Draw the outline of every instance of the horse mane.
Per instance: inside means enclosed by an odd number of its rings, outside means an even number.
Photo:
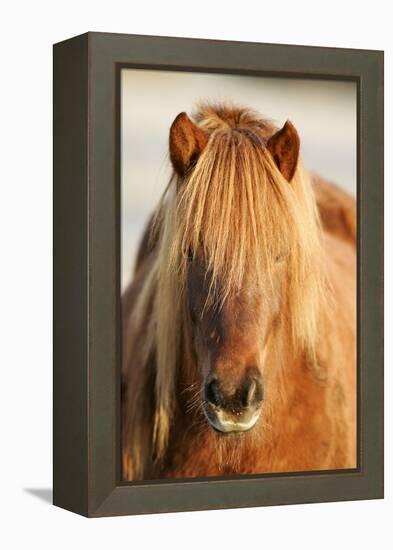
[[[155,239],[158,239],[153,266],[143,285],[130,321],[130,343],[145,325],[148,311],[149,323],[143,331],[143,347],[139,336],[140,360],[145,365],[154,354],[156,367],[152,438],[156,460],[163,456],[167,445],[174,408],[177,371],[181,360],[183,327],[182,298],[185,286],[188,250],[202,250],[212,276],[212,285],[220,289],[222,300],[239,291],[251,276],[253,285],[273,284],[273,274],[277,261],[286,263],[285,299],[281,307],[280,321],[287,324],[294,350],[307,351],[311,358],[315,356],[319,320],[325,285],[324,281],[320,223],[308,173],[299,161],[295,174],[290,183],[283,178],[266,146],[267,139],[277,130],[272,124],[250,109],[223,104],[200,104],[193,120],[209,135],[207,144],[193,169],[182,178],[173,174],[156,210],[154,227]],[[132,423],[136,434],[136,426],[142,421],[138,416],[138,400],[144,397],[138,394],[135,400]],[[134,453],[140,452],[140,443],[134,441]],[[127,438],[134,431],[131,425]]]

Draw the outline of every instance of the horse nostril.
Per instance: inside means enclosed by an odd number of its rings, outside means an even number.
[[[255,379],[252,379],[245,391],[243,400],[244,404],[246,407],[250,406],[254,398],[256,391],[256,383]]]
[[[258,408],[263,399],[263,388],[260,376],[248,376],[236,391],[230,390],[225,393],[226,386],[222,384],[216,376],[212,376],[206,380],[204,393],[205,401],[211,405],[221,409],[227,409],[233,411],[242,411],[243,409],[252,410]]]
[[[217,379],[214,378],[205,384],[205,400],[216,406],[219,406],[221,401],[220,397],[219,388],[219,384]]]
[[[246,407],[257,407],[261,402],[263,398],[263,391],[262,384],[260,380],[256,378],[250,378],[247,382],[244,389],[243,398],[243,405]]]

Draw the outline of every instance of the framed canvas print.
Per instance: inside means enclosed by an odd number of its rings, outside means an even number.
[[[96,33],[89,33],[54,45],[54,504],[87,516],[99,516],[377,498],[383,497],[383,52]]]

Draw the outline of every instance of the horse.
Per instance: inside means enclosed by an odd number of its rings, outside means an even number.
[[[176,117],[169,130],[169,155],[174,172],[149,222],[140,243],[133,277],[122,297],[122,476],[124,480],[187,478],[348,469],[357,468],[356,425],[356,201],[342,190],[306,170],[300,156],[300,138],[294,125],[288,120],[281,129],[251,109],[229,103],[201,103],[192,118],[183,112]]]

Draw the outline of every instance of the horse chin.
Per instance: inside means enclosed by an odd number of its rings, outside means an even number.
[[[227,414],[220,410],[213,411],[210,409],[204,409],[205,415],[210,426],[216,433],[224,435],[240,436],[245,433],[252,431],[259,420],[261,409],[257,410],[251,413],[242,414],[243,418],[239,419],[227,416]]]

